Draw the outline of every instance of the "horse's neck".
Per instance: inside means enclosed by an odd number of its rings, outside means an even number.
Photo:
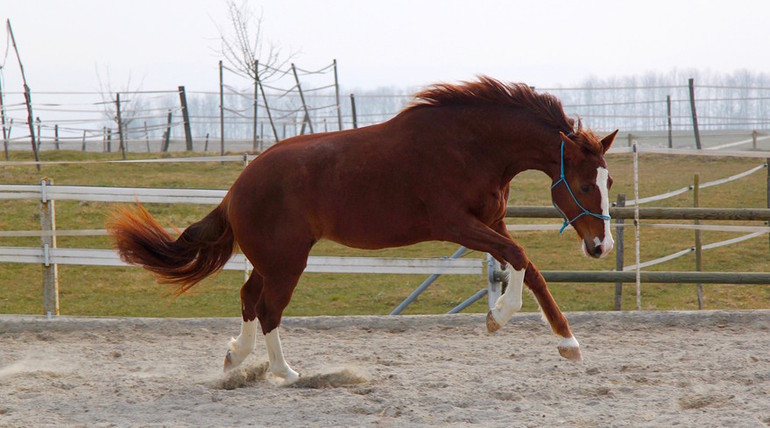
[[[500,174],[505,184],[519,173],[531,169],[540,170],[553,178],[559,176],[559,147],[558,132],[547,128],[525,111],[514,111],[487,106],[455,108],[428,108],[409,111],[394,122],[393,126],[406,126],[426,132],[430,129],[442,129],[447,137],[440,142],[445,148],[447,144],[456,144],[462,147],[464,154],[471,155],[480,162],[478,166],[493,175]],[[420,143],[431,138],[419,139]]]
[[[527,170],[538,170],[553,178],[559,176],[559,143],[557,131],[544,127],[536,120],[530,118],[525,114],[514,116],[510,120],[499,119],[497,124],[488,129],[498,129],[499,135],[489,134],[487,144],[492,144],[497,146],[501,161],[505,163],[505,179],[510,180],[516,175]]]

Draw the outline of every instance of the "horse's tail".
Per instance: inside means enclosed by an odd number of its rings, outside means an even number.
[[[206,277],[222,269],[232,255],[235,249],[234,233],[227,217],[226,200],[201,220],[191,225],[176,239],[161,226],[140,203],[133,209],[125,208],[117,211],[107,227],[109,232],[115,239],[114,246],[118,251],[122,260],[130,264],[140,265],[154,274],[158,282],[178,285],[177,293],[182,294]]]

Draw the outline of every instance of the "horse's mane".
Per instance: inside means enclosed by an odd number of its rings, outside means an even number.
[[[567,117],[563,110],[560,100],[551,94],[543,93],[537,93],[529,86],[523,83],[505,83],[487,76],[480,76],[478,81],[455,84],[437,84],[415,94],[414,98],[405,111],[427,106],[470,105],[502,105],[527,109],[543,121],[557,128],[567,134],[571,133],[578,134],[582,131],[582,124],[579,118],[576,125],[574,119]]]

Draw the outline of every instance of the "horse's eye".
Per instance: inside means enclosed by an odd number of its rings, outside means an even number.
[[[584,185],[581,187],[581,191],[585,194],[587,194],[591,192],[592,188],[592,186],[590,185]]]

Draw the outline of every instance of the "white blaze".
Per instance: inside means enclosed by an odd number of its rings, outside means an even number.
[[[608,187],[609,173],[607,169],[603,167],[597,167],[597,173],[596,184],[600,192],[601,198],[601,214],[605,216],[609,217],[609,192]],[[610,220],[604,220],[604,239],[602,242],[602,257],[610,252],[614,246],[614,242],[611,231]]]

